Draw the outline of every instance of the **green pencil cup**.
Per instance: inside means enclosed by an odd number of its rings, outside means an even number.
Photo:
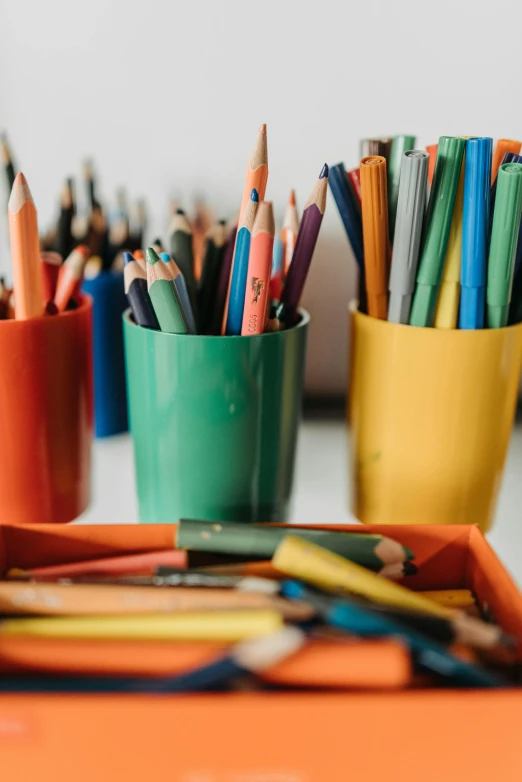
[[[140,521],[144,523],[177,522],[179,518],[196,518],[220,521],[258,522],[283,521],[288,519],[303,388],[309,315],[303,310],[298,325],[288,330],[260,335],[224,337],[170,334],[136,326],[128,310],[123,316],[130,429],[133,437],[136,478]]]

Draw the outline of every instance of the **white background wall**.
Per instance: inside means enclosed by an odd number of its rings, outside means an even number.
[[[240,202],[245,168],[259,123],[268,123],[270,173],[267,194],[281,214],[290,187],[295,186],[302,208],[324,161],[356,166],[360,136],[416,133],[422,147],[444,134],[522,136],[521,62],[517,40],[519,3],[500,0],[493,5],[442,1],[432,4],[402,0],[379,2],[239,0],[184,2],[121,0],[0,0],[0,127],[8,131],[16,158],[29,181],[43,225],[56,213],[56,194],[64,176],[78,172],[82,158],[93,155],[100,173],[103,196],[111,198],[117,185],[125,184],[132,196],[145,195],[152,215],[151,235],[164,230],[168,196],[179,196],[186,204],[203,192],[220,214],[233,216]],[[308,365],[308,387],[312,392],[343,391],[346,373],[346,303],[355,290],[354,263],[331,198],[303,300],[313,316]],[[0,223],[3,232],[1,266],[8,266],[4,223]]]

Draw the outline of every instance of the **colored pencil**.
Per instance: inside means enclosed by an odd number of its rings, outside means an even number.
[[[138,264],[130,253],[124,252],[124,279],[125,293],[135,321],[137,325],[152,329],[159,330],[160,326],[157,318],[148,292],[147,277],[146,273],[140,265]]]
[[[245,302],[252,232],[259,206],[259,196],[255,187],[251,193],[249,200],[238,225],[233,266],[231,272],[228,293],[228,304],[225,331],[225,335],[241,335]]]
[[[292,604],[276,595],[248,590],[212,588],[179,587],[171,589],[158,589],[154,586],[133,586],[98,584],[73,584],[28,583],[14,582],[0,582],[0,612],[7,616],[112,616],[116,617],[130,615],[174,614],[195,612],[245,610],[273,610],[278,612],[287,620],[297,622],[308,621],[314,613],[304,604]]]
[[[213,302],[216,295],[223,262],[225,247],[227,238],[226,221],[222,220],[213,226],[205,241],[204,254],[198,292],[198,307],[200,315],[200,327],[201,333],[205,334],[212,325],[213,309]]]
[[[148,292],[161,330],[169,333],[188,334],[189,328],[183,310],[182,303],[178,291],[166,266],[152,248],[146,250]]]
[[[481,687],[499,687],[504,686],[503,680],[477,666],[466,662],[453,655],[441,644],[428,638],[395,619],[371,610],[367,607],[349,599],[329,598],[313,591],[296,582],[286,582],[283,586],[283,593],[292,598],[304,600],[311,603],[322,618],[327,622],[349,633],[364,637],[391,637],[401,638],[407,643],[413,655],[416,664],[429,673],[455,680],[460,686]]]
[[[239,555],[249,558],[269,559],[273,556],[280,542],[288,533],[287,528],[274,526],[245,525],[228,522],[223,523],[184,519],[179,520],[176,541],[176,548]],[[413,559],[413,552],[393,540],[382,536],[300,528],[296,528],[292,533],[373,570],[380,570],[383,566],[402,562]]]
[[[65,181],[61,194],[60,213],[57,225],[56,244],[56,249],[61,255],[64,258],[68,256],[74,247],[74,238],[72,232],[72,224],[75,212],[73,182],[70,178]]]
[[[158,256],[164,263],[170,278],[174,285],[178,293],[182,308],[184,317],[188,327],[188,333],[193,334],[197,334],[197,329],[191,304],[185,279],[180,269],[176,263],[168,253],[162,252]]]
[[[24,320],[40,316],[44,313],[44,301],[37,220],[37,214],[29,187],[23,173],[19,172],[16,176],[9,200],[8,207],[10,241],[13,267],[13,277],[15,293],[15,318]]]
[[[361,159],[360,167],[362,194],[362,211],[365,275],[368,307],[368,314],[373,317],[386,320],[388,307],[389,248],[388,241],[388,214],[386,172],[386,161],[384,157],[373,156]]]
[[[16,175],[11,153],[7,138],[4,132],[0,136],[0,146],[3,164],[6,176],[8,191],[12,190],[15,180]]]
[[[61,584],[82,584],[114,586],[153,587],[164,589],[181,587],[194,589],[194,588],[211,590],[215,588],[254,592],[271,595],[277,594],[279,590],[278,581],[254,576],[226,575],[198,570],[188,570],[165,566],[161,566],[156,569],[156,575],[102,576],[80,576],[72,578],[53,579],[52,583]],[[29,579],[33,582],[40,583],[42,579]]]
[[[245,181],[239,216],[240,221],[251,197],[252,190],[255,189],[258,194],[258,198],[260,202],[264,201],[268,177],[268,166],[267,133],[266,124],[262,124],[259,128],[253,150],[247,166]]]
[[[100,207],[96,197],[96,190],[95,179],[92,161],[86,160],[83,165],[83,176],[86,187],[90,211],[93,211],[96,207]]]
[[[276,235],[274,238],[274,242],[270,284],[270,301],[279,301],[282,293],[283,285],[284,253],[284,248],[280,237]]]
[[[84,245],[80,245],[74,249],[64,262],[61,268],[54,298],[54,302],[60,312],[65,311],[71,298],[75,292],[82,280],[85,266],[90,255],[90,251],[88,247]]]
[[[278,318],[288,326],[294,325],[298,319],[298,308],[315,248],[326,206],[329,170],[328,165],[324,164],[321,170],[319,177],[305,206],[300,224],[291,264],[286,278],[277,313]]]
[[[169,231],[170,252],[182,273],[185,281],[194,318],[196,324],[198,323],[197,286],[194,271],[194,262],[192,242],[192,229],[184,211],[182,209],[178,209],[172,220]]]
[[[506,153],[513,153],[519,156],[522,146],[522,142],[517,140],[507,139],[499,139],[496,144],[492,160],[491,173],[491,184],[495,181],[499,168],[502,163]]]
[[[262,201],[259,206],[252,230],[248,265],[241,335],[248,335],[262,334],[265,329],[265,322],[267,318],[267,309],[273,249],[273,245],[275,229],[273,211],[271,202]]]
[[[62,262],[62,257],[58,252],[46,251],[40,254],[44,302],[53,301],[55,295],[59,272]]]
[[[284,252],[284,275],[287,275],[292,259],[295,247],[299,226],[299,221],[296,203],[295,191],[291,189],[284,219],[281,234],[281,240],[283,244]]]
[[[221,334],[223,322],[226,318],[226,308],[229,284],[232,271],[232,264],[238,229],[236,224],[232,229],[227,239],[225,246],[222,265],[218,283],[217,291],[213,307],[212,324],[207,333],[215,335]]]
[[[252,637],[267,635],[280,629],[282,622],[282,617],[277,611],[262,609],[260,610],[244,610],[201,612],[173,615],[90,617],[52,617],[9,619],[0,621],[0,637],[31,637],[101,639],[188,640],[233,642]]]

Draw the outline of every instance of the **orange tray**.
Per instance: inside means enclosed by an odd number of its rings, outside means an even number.
[[[417,779],[426,782],[492,782],[522,782],[521,728],[522,724],[522,689],[471,692],[451,689],[357,693],[246,693],[190,696],[0,695],[0,764],[2,780],[52,780],[56,782],[126,782],[160,777],[173,782],[367,782]],[[522,596],[478,529],[471,526],[320,526],[324,528],[387,534],[415,551],[419,572],[414,581],[417,589],[469,588],[488,606],[504,629],[518,637],[522,648]],[[13,567],[33,567],[96,557],[168,548],[173,540],[173,525],[56,526],[20,527],[0,526],[0,571]]]

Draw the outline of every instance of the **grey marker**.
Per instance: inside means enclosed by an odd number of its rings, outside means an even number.
[[[389,289],[390,293],[388,313],[388,322],[408,324],[415,286],[426,201],[429,154],[423,151],[411,150],[404,153],[402,157],[395,229]]]

